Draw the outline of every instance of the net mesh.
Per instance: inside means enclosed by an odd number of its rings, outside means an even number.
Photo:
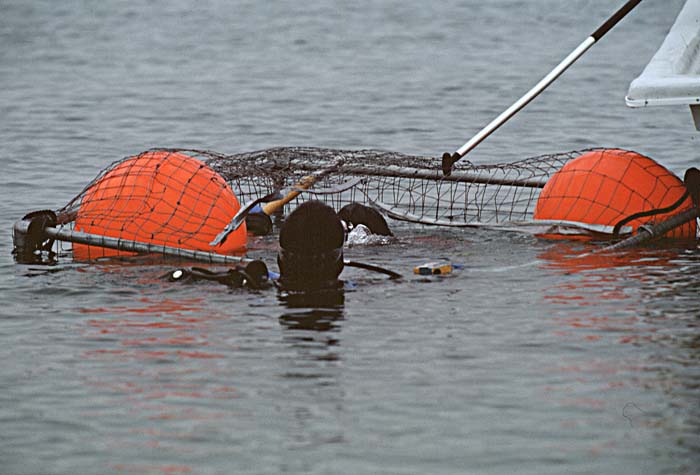
[[[82,231],[194,249],[230,253],[245,245],[245,230],[227,241],[228,248],[213,248],[208,245],[244,204],[278,191],[289,191],[313,178],[313,185],[286,205],[286,213],[308,199],[322,200],[337,210],[353,201],[372,206],[393,219],[428,225],[467,227],[485,226],[523,230],[533,233],[545,221],[588,223],[592,225],[611,225],[630,214],[664,206],[684,192],[683,182],[654,161],[633,152],[618,151],[627,165],[607,170],[606,149],[594,149],[537,156],[509,163],[482,165],[460,161],[450,176],[443,176],[440,159],[378,150],[345,150],[305,147],[282,147],[229,155],[210,151],[189,149],[156,149],[115,162],[104,170],[81,192],[58,212],[60,224]],[[634,173],[653,176],[645,190],[637,185]],[[576,167],[587,156],[599,157],[594,164]],[[146,165],[135,168],[132,160],[147,159]],[[683,233],[695,236],[694,221]],[[659,217],[633,223],[639,225]]]
[[[223,177],[241,203],[249,202],[275,191],[293,188],[308,176],[322,172],[310,192],[301,194],[286,206],[288,212],[307,199],[319,199],[338,209],[347,204],[357,202],[373,206],[394,219],[430,225],[461,226],[503,225],[532,219],[536,201],[542,188],[551,176],[567,162],[582,152],[571,152],[540,156],[509,163],[489,165],[475,165],[466,161],[460,162],[449,177],[443,176],[439,159],[377,150],[344,150],[304,147],[281,147],[252,152],[228,155],[210,151],[187,149],[158,149],[139,155],[154,154],[186,155],[200,160]],[[66,223],[73,220],[80,209],[95,198],[94,190],[112,170],[121,166],[128,158],[115,163],[103,171],[77,196],[58,213]],[[146,195],[134,187],[134,194],[124,199],[147,200]]]

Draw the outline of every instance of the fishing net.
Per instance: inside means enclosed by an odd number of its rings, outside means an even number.
[[[184,155],[198,159],[223,177],[241,203],[246,203],[277,190],[292,189],[310,175],[319,174],[311,189],[295,198],[288,206],[288,211],[307,199],[319,199],[338,209],[347,204],[357,202],[373,206],[394,219],[429,225],[460,226],[506,225],[515,222],[531,220],[539,192],[554,172],[581,152],[546,155],[503,164],[481,165],[461,162],[450,176],[442,176],[439,159],[377,150],[341,150],[322,148],[282,147],[247,153],[227,155],[209,151],[186,149],[162,149],[146,152],[137,157],[156,156],[160,160]],[[112,173],[134,157],[130,157],[109,166],[66,206],[58,212],[65,222],[73,221],[80,211],[100,197],[93,191]],[[116,182],[128,196],[122,198],[132,203],[151,199],[144,190],[125,182],[123,176],[134,172],[133,168],[124,170]],[[145,204],[131,206],[139,210],[134,217],[151,208]],[[170,217],[167,211],[154,219],[161,223]],[[189,193],[196,196],[203,192],[199,187]],[[190,177],[188,172],[184,178],[169,178],[181,181]],[[200,209],[199,214],[212,212]],[[110,218],[121,217],[113,213]]]
[[[482,165],[461,161],[449,176],[443,176],[440,159],[375,150],[345,150],[303,147],[282,147],[230,155],[194,149],[157,149],[118,161],[104,170],[79,194],[57,213],[59,226],[124,239],[225,254],[235,253],[245,247],[245,225],[223,244],[212,246],[212,239],[223,230],[243,204],[277,193],[296,189],[298,193],[282,212],[289,212],[302,202],[311,199],[322,200],[337,210],[353,202],[371,206],[395,220],[426,225],[457,227],[489,227],[537,233],[610,233],[614,225],[631,214],[665,206],[682,195],[685,189],[679,178],[651,160],[633,152],[616,151],[629,165],[610,171],[603,166],[611,160],[595,161],[596,171],[570,165],[591,155],[602,157],[610,151],[595,149],[538,156],[509,163]],[[76,246],[80,257],[98,257],[105,254],[88,246]],[[637,186],[638,175],[650,175],[650,186]],[[679,234],[695,237],[695,221]],[[633,221],[634,226],[660,219],[654,216]],[[679,210],[693,205],[689,197]],[[628,226],[623,228],[623,235],[634,230]]]
[[[225,156],[205,154],[207,164],[227,180],[243,203],[272,190],[293,186],[312,173],[327,170],[310,191],[299,196],[291,206],[308,199],[321,199],[336,209],[353,202],[357,202],[372,206],[394,219],[428,225],[461,226],[503,225],[517,221],[531,220],[535,204],[540,191],[551,175],[570,159],[579,156],[578,152],[541,156],[510,163],[490,165],[475,165],[468,162],[461,163],[450,176],[443,176],[439,159],[377,150],[339,150],[319,148],[275,148],[254,152]],[[344,184],[353,185],[345,190]]]

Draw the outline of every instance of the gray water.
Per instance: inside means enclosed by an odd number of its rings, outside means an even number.
[[[443,256],[466,266],[448,277],[423,280],[410,277],[396,283],[349,268],[342,276],[356,282],[339,305],[322,308],[295,307],[272,292],[251,293],[213,284],[179,285],[161,279],[173,262],[74,263],[67,259],[52,267],[17,265],[10,256],[12,223],[30,210],[61,207],[111,161],[157,146],[204,148],[231,154],[281,145],[384,149],[431,156],[454,150],[540,79],[623,2],[609,0],[383,1],[103,1],[0,0],[0,157],[3,169],[0,208],[0,474],[132,474],[326,473],[341,474],[572,473],[695,474],[700,460],[700,333],[700,251],[687,245],[637,249],[606,260],[566,258],[590,250],[584,245],[488,231],[444,231],[391,224],[400,240],[389,246],[350,249],[347,256],[410,274],[412,266]],[[677,173],[698,164],[697,137],[685,107],[631,110],[623,104],[627,88],[656,50],[684,2],[661,0],[643,3],[530,106],[469,155],[475,163],[491,163],[596,146],[625,147],[649,155]],[[275,241],[254,242],[257,252],[273,265]]]

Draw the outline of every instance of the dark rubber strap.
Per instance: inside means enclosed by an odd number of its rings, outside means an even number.
[[[345,261],[344,264],[349,267],[354,267],[363,269],[383,274],[388,276],[392,279],[398,279],[402,278],[401,274],[395,272],[385,268],[369,264],[353,261]]]
[[[675,210],[689,197],[689,193],[687,190],[677,201],[668,207],[655,209],[650,210],[633,214],[621,220],[614,226],[613,233],[613,237],[617,238],[622,227],[624,225],[633,220],[644,217],[649,217],[660,214],[665,214]]]
[[[602,25],[591,35],[596,42],[602,37],[633,9],[642,1],[640,0],[630,0],[623,6],[614,14]]]
[[[664,235],[670,231],[690,221],[697,219],[700,215],[700,208],[690,208],[680,213],[675,215],[667,220],[655,225],[649,226],[640,226],[637,234],[615,244],[608,246],[594,252],[596,253],[615,251],[632,247],[639,245],[650,240]]]
[[[684,183],[686,187],[692,198],[695,207],[700,207],[700,170],[694,167],[693,167],[686,170],[684,177]]]

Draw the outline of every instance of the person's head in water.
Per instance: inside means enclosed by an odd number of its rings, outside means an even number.
[[[283,288],[291,290],[310,290],[328,288],[337,286],[337,278],[344,268],[343,255],[344,230],[340,220],[332,208],[319,201],[309,201],[298,206],[285,220],[279,234],[280,251],[278,255],[278,263],[280,270],[280,282]]]
[[[371,233],[386,236],[393,236],[383,216],[376,210],[367,206],[357,203],[352,203],[343,207],[338,213],[339,218],[347,224],[350,229],[351,229],[361,224],[367,227]]]

